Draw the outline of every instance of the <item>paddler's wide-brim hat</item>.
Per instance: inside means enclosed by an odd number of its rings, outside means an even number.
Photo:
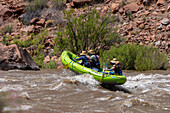
[[[95,51],[93,50],[89,50],[88,53],[93,54],[95,54]]]
[[[87,55],[86,51],[82,51],[83,52],[79,54],[81,55]]]
[[[117,63],[118,62],[116,58],[112,58],[114,59],[109,62],[113,63]]]

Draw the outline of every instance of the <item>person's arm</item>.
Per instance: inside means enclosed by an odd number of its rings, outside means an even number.
[[[72,59],[75,61],[78,60],[82,60],[82,57],[76,59]]]
[[[115,69],[115,65],[114,65],[109,69],[104,69],[104,71],[111,71]]]

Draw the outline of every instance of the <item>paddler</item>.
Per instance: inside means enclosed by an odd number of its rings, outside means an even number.
[[[76,59],[74,59],[74,61],[78,60],[82,60],[82,62],[80,64],[86,67],[90,68],[89,59],[87,55],[86,51],[82,51],[80,54],[80,57]]]
[[[108,60],[111,64],[113,66],[109,69],[104,69],[104,71],[109,71],[111,72],[108,74],[114,75],[115,74],[122,75],[122,71],[121,66],[119,60],[118,62],[116,58],[112,58],[114,59],[110,61],[108,58]],[[106,72],[106,73],[107,73],[108,72]]]

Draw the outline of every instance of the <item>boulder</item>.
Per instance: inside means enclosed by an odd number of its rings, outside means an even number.
[[[57,69],[63,69],[63,65],[61,61],[61,57],[60,56],[57,60],[57,65],[58,63]]]
[[[46,64],[50,62],[50,56],[46,56],[44,59],[44,63]]]
[[[114,3],[112,3],[110,8],[111,8],[112,13],[114,13],[118,11],[119,10],[119,6],[121,5]]]
[[[167,9],[167,11],[170,11],[170,4],[169,2]]]
[[[106,12],[110,9],[109,8],[108,6],[104,6],[102,10],[102,12]]]
[[[16,9],[12,12],[14,13],[16,17],[18,17],[23,14],[25,13],[25,9],[21,7]]]
[[[35,63],[34,61],[28,53],[26,49],[19,48],[16,44],[15,44],[8,46],[7,46],[0,44],[0,70],[11,70],[15,69],[28,70],[39,70],[39,68]]]
[[[135,13],[136,12],[139,10],[139,6],[135,3],[131,3],[126,5],[122,8],[124,9],[126,13],[129,12]]]
[[[169,19],[167,18],[165,18],[161,20],[161,23],[164,25],[168,25],[169,23]]]
[[[123,8],[120,8],[119,11],[120,14],[123,14],[124,12]]]
[[[53,61],[58,62],[57,57],[58,56],[54,56],[50,59]]]
[[[159,5],[164,5],[165,4],[164,0],[158,0],[156,4]]]
[[[41,26],[44,27],[45,25],[45,19],[40,19],[36,24]]]
[[[40,18],[38,17],[33,18],[30,22],[30,24],[36,24],[36,22],[40,21]]]

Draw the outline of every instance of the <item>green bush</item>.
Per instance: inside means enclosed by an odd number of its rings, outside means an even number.
[[[3,35],[1,43],[5,45],[10,45],[11,43],[10,44],[11,36],[8,36],[8,37],[5,35]]]
[[[167,67],[168,58],[164,54],[159,52],[159,49],[152,47],[140,45],[132,44],[133,45],[125,44],[117,48],[113,46],[111,47],[109,51],[105,51],[104,53],[105,57],[103,57],[104,59],[103,58],[104,63],[102,61],[102,65],[108,60],[106,59],[110,59],[117,58],[119,60],[122,67],[122,69],[130,70],[133,69],[141,71],[149,70],[162,69],[166,69]]]
[[[160,51],[156,48],[151,48],[147,46],[142,46],[144,47],[140,47],[138,51],[139,51],[137,55],[136,56],[135,65],[135,69],[138,70],[142,71],[149,70],[162,69],[166,69],[167,67],[168,60],[167,56],[163,55],[165,54],[160,53]]]
[[[45,68],[44,59],[45,58],[43,53],[42,50],[37,50],[36,54],[37,53],[39,54],[35,55],[34,55],[33,59],[37,65],[41,68]]]
[[[49,69],[56,69],[57,67],[57,62],[55,60],[51,60],[47,65]]]
[[[61,28],[58,33],[57,31],[57,36],[55,39],[55,41],[58,47],[62,51],[66,49],[71,51],[77,54],[83,50],[86,50],[93,49],[97,50],[100,45],[101,48],[107,45],[108,46],[116,42],[119,42],[123,40],[121,39],[116,31],[117,29],[114,25],[115,19],[113,16],[109,15],[108,16],[106,15],[101,17],[99,12],[95,11],[97,10],[90,11],[86,14],[80,14],[79,16],[75,16],[74,11],[75,10],[70,10],[72,11],[64,11],[65,18],[67,21],[67,25],[63,29]]]

